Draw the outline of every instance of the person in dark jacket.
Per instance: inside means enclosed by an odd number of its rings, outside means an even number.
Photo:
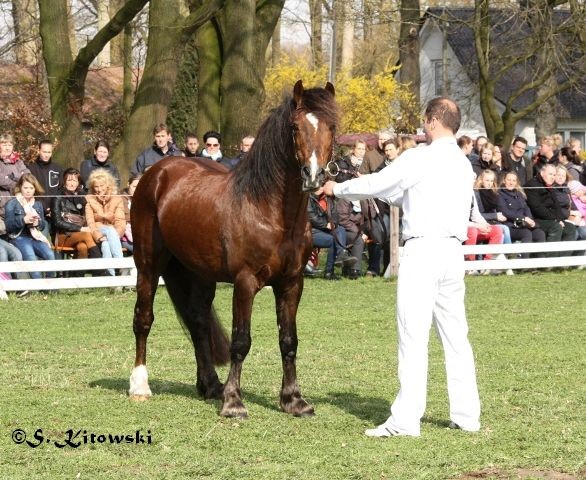
[[[39,152],[38,156],[34,162],[28,165],[29,170],[37,179],[45,192],[44,196],[38,198],[42,204],[44,209],[45,216],[49,221],[51,218],[51,197],[58,194],[61,186],[61,179],[64,168],[52,161],[53,143],[49,140],[45,139],[40,141],[38,146]]]
[[[546,241],[570,241],[575,239],[575,229],[565,228],[564,220],[567,219],[557,197],[554,184],[556,171],[555,165],[548,163],[541,166],[538,174],[526,183],[525,188],[527,199],[527,203],[539,228],[545,232],[546,237]],[[557,256],[556,252],[549,254],[552,256]]]
[[[159,123],[153,129],[154,142],[151,146],[139,154],[130,170],[131,176],[137,176],[144,173],[150,167],[162,159],[168,156],[182,156],[182,152],[173,144],[171,134],[168,128],[164,123]]]
[[[87,182],[90,175],[94,170],[101,169],[105,170],[111,174],[115,178],[117,186],[120,187],[120,175],[116,166],[109,160],[110,146],[108,142],[104,140],[98,140],[94,147],[94,154],[92,158],[83,161],[80,166],[81,181],[86,189],[88,188]]]
[[[511,241],[514,242],[519,241],[522,243],[545,242],[545,233],[539,228],[538,228],[527,203],[525,193],[520,185],[519,178],[516,172],[512,171],[506,173],[503,182],[504,188],[499,189],[497,204],[497,208],[506,219],[504,223],[509,226]],[[529,258],[529,253],[524,253],[520,255],[524,258]]]
[[[81,183],[81,176],[79,170],[72,168],[68,168],[63,173],[62,179],[63,187],[59,192],[59,196],[52,199],[53,224],[56,232],[55,245],[59,246],[75,248],[77,258],[102,258],[100,249],[97,245],[85,220],[85,209],[86,201]]]

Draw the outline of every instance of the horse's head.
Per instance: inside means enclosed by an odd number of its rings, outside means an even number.
[[[328,82],[324,88],[305,90],[300,79],[295,85],[293,98],[296,106],[292,121],[294,146],[297,160],[301,169],[302,191],[315,191],[324,183],[326,167],[332,158],[337,118],[337,107],[334,100],[335,92],[333,85]]]

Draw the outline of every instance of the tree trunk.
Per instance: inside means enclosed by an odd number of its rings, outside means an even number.
[[[125,33],[121,33],[113,38],[110,43],[110,65],[120,67],[124,65],[125,57]],[[109,0],[109,14],[110,18],[114,16],[116,12],[120,10],[124,4],[124,0]],[[128,57],[130,61],[132,57]],[[126,33],[126,27],[124,31]]]
[[[16,65],[33,66],[39,64],[40,54],[40,45],[38,41],[39,32],[38,23],[38,10],[36,0],[12,0],[12,16],[14,28]]]
[[[39,0],[40,30],[43,46],[43,52],[48,79],[52,117],[53,121],[60,127],[59,144],[55,152],[55,159],[64,165],[78,166],[83,157],[82,110],[85,92],[85,81],[90,65],[111,38],[121,31],[124,27],[142,8],[147,0],[129,0],[121,11],[80,50],[73,60],[69,42],[70,32],[68,25],[68,9],[67,0]]]
[[[400,67],[399,74],[400,82],[409,86],[410,91],[416,100],[417,105],[420,103],[420,79],[419,56],[419,13],[420,9],[419,0],[402,0],[400,5],[401,17],[401,22],[399,38],[399,45]],[[407,124],[415,126],[419,124],[418,119],[419,112],[414,112],[413,109],[402,105],[402,114],[406,119]]]
[[[310,23],[311,35],[310,40],[312,65],[314,68],[322,65],[324,60],[323,44],[322,39],[323,18],[322,9],[322,0],[309,0]]]

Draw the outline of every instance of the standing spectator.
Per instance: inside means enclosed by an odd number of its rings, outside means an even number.
[[[505,224],[509,226],[511,241],[514,242],[518,241],[522,243],[545,242],[545,233],[537,226],[530,209],[526,202],[526,196],[520,184],[518,175],[515,171],[506,172],[503,182],[504,188],[499,191],[498,205],[498,209],[506,219]],[[529,253],[522,253],[521,258],[529,258]]]
[[[391,139],[393,136],[391,132],[387,130],[378,131],[377,148],[374,149],[367,152],[363,155],[364,159],[360,167],[360,173],[365,174],[374,173],[384,160],[384,143]]]
[[[553,137],[549,136],[545,136],[540,140],[538,152],[535,155],[532,161],[533,165],[533,175],[536,176],[541,171],[541,167],[546,164],[550,164],[557,165],[558,161],[558,157],[555,151],[555,143]]]
[[[19,153],[14,150],[14,139],[11,134],[5,133],[0,136],[0,207],[2,210],[8,201],[14,187],[24,173],[30,173],[30,171],[21,159]]]
[[[203,138],[204,142],[204,148],[201,153],[201,157],[209,158],[217,162],[222,163],[223,155],[221,149],[221,136],[219,132],[213,131],[209,131],[204,134]],[[230,168],[229,163],[226,167]]]
[[[363,162],[366,151],[366,143],[362,140],[356,140],[352,152],[348,155],[341,158],[336,161],[336,164],[338,168],[338,173],[336,177],[336,182],[342,182],[355,177],[361,176],[360,169]]]
[[[110,146],[108,142],[104,140],[98,140],[94,147],[94,154],[92,158],[82,161],[80,167],[80,171],[82,182],[86,189],[88,188],[88,180],[92,172],[99,168],[109,172],[115,179],[117,186],[120,186],[120,176],[117,167],[109,160]]]
[[[399,343],[398,367],[400,390],[391,408],[391,416],[382,424],[365,432],[368,437],[388,437],[401,435],[420,436],[420,425],[426,406],[429,330],[434,323],[441,339],[445,355],[450,409],[451,427],[469,431],[478,431],[480,427],[480,404],[476,382],[473,352],[469,342],[465,308],[464,264],[461,243],[465,240],[471,200],[473,174],[469,161],[457,146],[455,135],[460,126],[461,114],[459,107],[449,98],[436,98],[428,104],[424,117],[424,130],[429,145],[408,150],[389,166],[379,172],[339,184],[327,182],[324,187],[324,193],[349,200],[365,199],[369,197],[386,198],[396,203],[401,203],[404,209],[403,223],[404,253],[399,270],[397,290],[397,316]],[[430,207],[441,198],[442,215],[430,215]]]
[[[54,254],[47,239],[41,232],[45,227],[44,209],[41,203],[35,199],[35,193],[44,194],[43,190],[35,176],[30,173],[25,173],[18,180],[14,188],[15,197],[6,204],[5,211],[5,217],[6,229],[11,243],[18,248],[24,261],[33,261],[39,258],[45,260],[54,260]],[[29,272],[32,279],[42,278],[40,272]],[[47,272],[47,277],[55,277],[55,272]]]
[[[480,135],[475,139],[473,148],[472,152],[468,156],[469,160],[473,163],[479,159],[481,155],[482,149],[484,145],[488,143],[488,137]]]
[[[544,231],[548,242],[555,242],[563,240],[575,240],[575,229],[564,229],[565,225],[564,221],[568,216],[564,214],[562,207],[559,202],[554,188],[556,169],[555,165],[547,163],[541,166],[540,170],[536,176],[527,182],[525,186],[525,192],[527,196],[527,203],[537,224],[538,227]],[[548,256],[555,256],[558,255],[554,252]]]
[[[92,172],[87,182],[89,192],[85,209],[86,219],[94,237],[100,245],[103,258],[123,258],[121,238],[124,234],[126,226],[122,196],[117,195],[117,188],[115,179],[110,173],[104,170],[97,169]],[[108,269],[109,275],[115,276],[114,269]]]
[[[580,181],[583,173],[583,167],[576,152],[569,147],[562,147],[558,155],[559,160],[559,164],[565,167],[572,180]]]
[[[251,135],[246,135],[248,136],[243,137],[240,143],[240,150],[237,156],[230,160],[230,164],[229,168],[232,169],[243,159],[244,159],[250,150],[254,142],[255,137]]]
[[[190,158],[194,158],[198,156],[199,145],[199,141],[196,135],[192,133],[187,133],[185,139],[183,153],[185,157]]]
[[[532,171],[531,163],[525,156],[527,149],[528,142],[525,138],[518,136],[514,138],[514,139],[508,152],[503,155],[503,169],[507,172],[516,172],[520,185],[524,185],[529,178],[533,175],[527,173]]]
[[[182,154],[180,150],[178,150],[172,142],[172,136],[166,124],[160,123],[153,128],[153,144],[148,148],[139,154],[131,168],[130,171],[131,176],[137,176],[138,174],[142,174],[153,165],[162,159],[168,156],[179,156]]]
[[[470,159],[470,155],[472,154],[474,147],[474,143],[472,139],[468,136],[466,135],[462,135],[457,139],[457,143],[459,147],[466,156],[466,157]]]
[[[59,246],[75,248],[77,258],[101,258],[101,252],[94,239],[85,219],[85,211],[86,201],[80,173],[77,169],[69,168],[63,172],[62,182],[63,186],[57,196],[52,198],[53,223],[56,233],[55,244]]]
[[[52,161],[53,143],[49,140],[45,139],[40,141],[38,145],[39,153],[35,161],[28,165],[30,171],[36,178],[46,194],[40,198],[47,221],[51,220],[51,203],[52,197],[58,194],[61,186],[61,180],[63,172],[63,168],[59,165]]]

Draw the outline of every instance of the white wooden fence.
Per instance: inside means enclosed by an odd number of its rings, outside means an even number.
[[[0,272],[11,273],[31,272],[35,271],[44,272],[84,272],[90,270],[103,270],[110,268],[126,270],[127,275],[114,276],[84,277],[78,275],[61,278],[24,279],[0,280],[0,298],[6,298],[6,292],[30,290],[49,290],[106,287],[134,287],[136,283],[136,277],[134,261],[132,257],[115,259],[98,259],[4,262],[0,262]],[[466,262],[466,270],[479,270],[536,269],[552,267],[586,266],[586,256],[582,254],[575,256],[558,256],[554,257],[522,259],[518,258],[506,259],[478,260]],[[516,254],[526,252],[563,252],[567,255],[577,251],[582,252],[586,251],[586,241],[577,241],[573,242],[553,242],[524,244],[518,243],[506,245],[485,245],[463,246],[463,254],[492,254],[493,258],[500,253],[507,254]],[[390,268],[384,276],[390,276]]]

